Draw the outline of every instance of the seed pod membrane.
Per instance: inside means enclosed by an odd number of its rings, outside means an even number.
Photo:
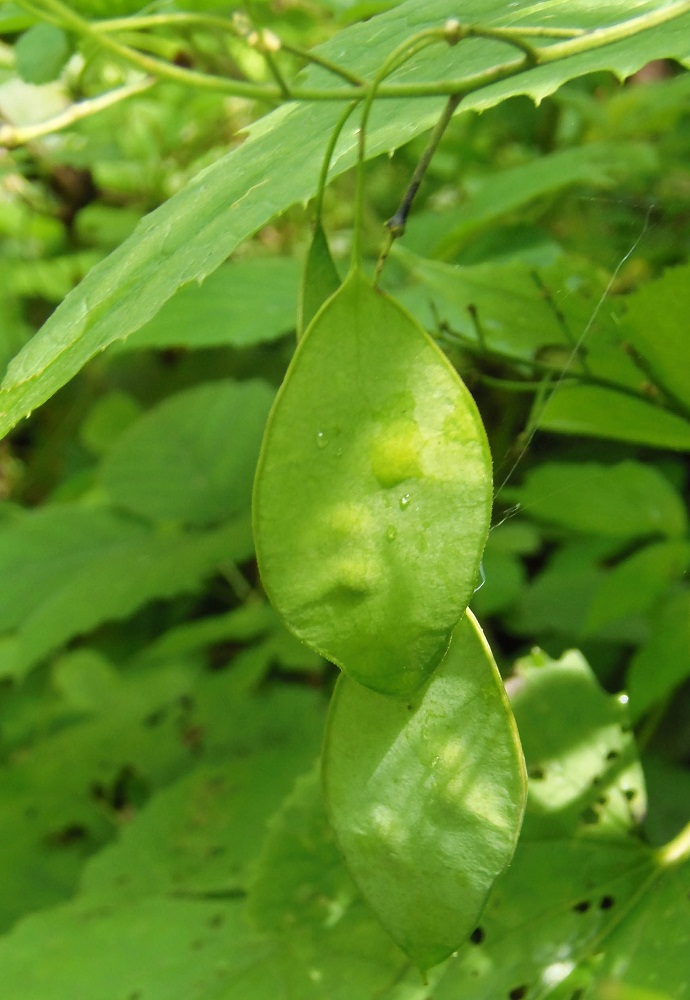
[[[299,344],[268,421],[254,489],[254,529],[262,582],[275,608],[295,635],[363,684],[381,692],[406,696],[427,678],[445,654],[454,627],[471,598],[489,525],[491,497],[491,465],[485,433],[474,403],[452,366],[421,327],[393,300],[376,290],[364,275],[355,270],[318,313]]]

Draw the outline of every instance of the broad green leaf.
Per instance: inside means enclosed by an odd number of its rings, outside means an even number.
[[[242,519],[205,533],[157,532],[142,524],[102,511],[66,505],[23,514],[18,520],[3,524],[0,533],[0,574],[5,582],[0,601],[0,675],[21,676],[32,666],[68,640],[91,630],[104,621],[124,618],[148,602],[191,591],[227,561],[245,559],[252,551],[248,524]]]
[[[318,311],[328,298],[337,291],[341,283],[339,276],[331,255],[326,236],[321,223],[317,222],[303,267],[298,308],[298,319],[297,323],[298,339],[302,336]]]
[[[688,335],[687,317],[690,310],[690,264],[667,269],[661,278],[644,285],[626,300],[630,343],[639,354],[649,380],[655,384],[662,394],[668,390],[686,409],[686,419],[690,419],[690,339]]]
[[[630,693],[632,716],[637,719],[658,702],[670,697],[676,687],[690,676],[690,591],[686,589],[671,595],[662,601],[652,625],[651,635],[632,658],[628,674],[628,685]]]
[[[85,448],[95,455],[100,456],[108,452],[121,433],[141,415],[142,407],[130,394],[118,389],[114,389],[101,396],[95,403],[80,428],[80,439]]]
[[[269,822],[267,835],[260,853],[254,865],[248,886],[248,912],[253,923],[262,930],[279,933],[292,927],[326,925],[333,914],[348,908],[358,895],[357,889],[343,864],[323,806],[320,770],[318,765],[299,778],[290,794]]]
[[[667,541],[647,545],[615,565],[607,574],[594,594],[589,608],[585,627],[588,633],[595,633],[609,622],[629,616],[650,611],[670,584],[685,573],[690,563],[690,545],[685,541]]]
[[[687,529],[687,518],[684,504],[667,479],[653,467],[634,461],[626,461],[610,466],[589,462],[578,463],[550,462],[529,472],[522,486],[505,490],[505,497],[515,501],[534,518],[572,530],[608,537],[629,538],[663,535],[673,538],[683,535]]]
[[[642,903],[631,909],[628,917],[615,928],[606,943],[606,948],[597,966],[591,991],[586,995],[595,1000],[609,1000],[614,997],[624,1000],[674,1000],[687,995],[690,990],[690,972],[687,959],[690,942],[690,922],[687,915],[690,905],[690,866],[686,842],[683,863],[674,862],[666,863],[654,883],[649,886]]]
[[[246,142],[206,170],[138,226],[134,234],[88,275],[14,361],[0,390],[0,434],[5,432],[68,381],[96,353],[117,340],[123,340],[151,319],[180,286],[211,274],[241,242],[279,212],[314,193],[323,150],[340,111],[326,102],[316,105],[285,105],[254,125]],[[461,110],[489,108],[512,94],[526,94],[539,102],[569,79],[605,68],[623,79],[655,58],[672,57],[681,62],[690,62],[690,13],[685,12],[633,36],[487,86],[463,99]],[[422,5],[410,0],[369,22],[348,28],[318,50],[324,55],[346,62],[351,70],[365,76],[374,73],[385,57],[414,32],[443,24],[450,14],[447,0],[433,0]],[[446,50],[433,47],[396,75],[401,82],[437,81],[486,71],[500,62],[515,58],[505,45],[484,39]],[[443,98],[421,102],[409,99],[387,100],[375,109],[368,138],[368,156],[394,149],[436,123]],[[603,7],[594,7],[586,0],[573,0],[568,6],[549,13],[549,27],[596,29],[630,17],[627,0],[615,0]],[[516,15],[498,0],[473,0],[462,8],[463,21],[497,26],[515,23]],[[350,167],[356,158],[356,134],[346,130],[334,157],[333,177]],[[303,83],[313,86],[333,86],[331,77],[317,67],[304,73]],[[519,13],[520,26],[543,25],[544,11],[537,6]],[[664,9],[659,0],[644,0],[634,8],[637,15]]]
[[[415,689],[438,664],[474,588],[488,527],[491,499],[490,458],[484,430],[471,397],[448,362],[422,330],[395,302],[375,290],[364,276],[354,271],[315,319],[299,345],[273,409],[262,448],[254,491],[254,531],[262,580],[271,601],[291,630],[302,640],[367,686],[388,693],[405,694]]]
[[[512,858],[521,824],[525,791],[524,764],[516,731],[498,671],[475,620],[467,614],[457,627],[446,656],[427,684],[407,702],[382,696],[343,676],[338,683],[329,716],[323,762],[326,803],[336,838],[357,885],[391,936],[423,971],[435,965],[454,952],[473,930],[492,884]]]
[[[54,732],[44,737],[34,731],[31,739],[15,742],[11,757],[0,766],[0,880],[4,890],[0,899],[0,927],[4,930],[25,912],[51,905],[72,895],[85,859],[114,835],[117,816],[116,802],[127,805],[132,784],[145,788],[169,780],[188,765],[190,752],[179,737],[185,720],[179,699],[190,691],[190,673],[179,666],[161,668],[152,685],[150,675],[124,680],[107,662],[92,654],[67,668],[74,675],[79,666],[90,670],[103,695],[90,709],[84,681],[80,698],[69,692]],[[64,665],[59,665],[57,677],[64,673]],[[156,724],[147,721],[158,712]]]
[[[205,348],[225,345],[237,348],[243,348],[279,338],[294,328],[299,268],[297,262],[290,258],[266,257],[234,261],[221,267],[202,282],[188,284],[181,288],[156,316],[122,344],[123,349],[186,347],[191,348]]]
[[[0,944],[0,975],[6,995],[14,1000],[74,1000],[75,996],[114,1000],[218,1000],[222,997],[245,996],[254,1000],[274,1000],[285,997],[271,959],[273,947],[248,929],[241,904],[236,900],[186,900],[158,897],[121,904],[106,905],[86,898],[26,918]]]
[[[690,450],[690,422],[675,414],[662,409],[653,400],[635,399],[607,389],[583,384],[579,385],[561,385],[549,398],[545,406],[538,409],[538,425],[542,429],[562,434],[588,436],[686,452]]]
[[[507,683],[526,758],[530,783],[523,835],[524,839],[538,841],[544,837],[568,837],[610,839],[623,838],[645,816],[646,804],[644,781],[628,719],[627,696],[609,696],[603,690],[579,651],[571,651],[555,662],[539,650],[516,662],[515,676]]]
[[[51,700],[24,699],[25,720],[2,716],[3,748],[10,756],[0,766],[0,882],[5,890],[0,899],[0,925],[3,929],[28,910],[48,906],[73,894],[78,879],[111,900],[176,888],[194,893],[215,884],[241,884],[243,865],[259,850],[263,823],[297,775],[316,754],[322,737],[324,709],[320,693],[295,684],[278,689],[265,682],[259,691],[248,685],[239,665],[209,672],[179,659],[136,664],[136,669],[121,673],[90,651],[82,650],[61,658],[54,667],[52,687],[63,694],[55,709]],[[84,861],[120,831],[123,838],[81,875]],[[198,767],[198,777],[171,784]],[[157,839],[146,844],[144,832],[156,831]],[[53,720],[47,734],[40,717]],[[201,774],[218,776],[217,787]],[[157,789],[172,786],[158,798]]]
[[[606,576],[600,564],[610,557],[613,547],[609,540],[581,538],[557,549],[540,570],[524,587],[508,618],[510,630],[515,634],[531,638],[538,636],[544,641],[547,636],[566,636],[571,640],[584,634],[588,611],[594,594]]]
[[[293,984],[294,996],[300,1000],[351,1000],[353,996],[366,1000],[398,996],[395,984],[405,982],[404,1000],[420,1000],[428,995],[419,975],[381,926],[359,895],[338,851],[324,808],[319,769],[315,768],[300,779],[270,822],[262,850],[256,862],[248,888],[247,913],[253,925],[274,935],[286,979]]]
[[[40,23],[32,27],[20,37],[15,47],[17,71],[25,82],[33,84],[44,84],[56,79],[62,70],[70,55],[71,47],[68,36],[59,28],[52,24]]]
[[[168,398],[143,415],[123,432],[107,455],[101,469],[101,481],[113,502],[131,512],[149,519],[179,521],[196,526],[221,522],[249,507],[254,474],[265,423],[275,393],[266,383],[256,380],[239,383],[227,379],[195,386]]]
[[[102,851],[87,864],[81,882],[81,891],[108,901],[169,894],[194,898],[240,895],[246,882],[248,864],[257,854],[267,820],[280,805],[296,777],[318,750],[319,732],[293,729],[293,738],[282,746],[236,757],[221,765],[196,767],[189,775],[157,794],[124,829],[119,840]]]

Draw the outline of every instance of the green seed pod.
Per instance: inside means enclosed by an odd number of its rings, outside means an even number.
[[[397,303],[378,291],[358,270],[353,272],[319,312],[301,340],[269,418],[257,472],[254,491],[254,530],[262,581],[273,604],[294,634],[364,685],[385,693],[405,696],[426,679],[445,653],[454,627],[471,598],[489,525],[491,497],[490,457],[484,430],[473,400],[449,362],[423,330]]]
[[[456,628],[448,652],[430,680],[406,702],[371,691],[343,676],[339,679],[331,705],[323,757],[323,778],[327,809],[336,838],[352,875],[369,904],[391,936],[423,971],[443,960],[471,936],[492,883],[510,861],[515,848],[524,809],[526,786],[524,763],[516,729],[500,676],[477,622],[468,611]]]

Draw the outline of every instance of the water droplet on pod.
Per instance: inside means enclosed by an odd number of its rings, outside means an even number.
[[[392,542],[396,538],[398,533],[397,528],[393,525],[389,525],[386,532],[386,537],[388,541]]]
[[[401,509],[403,510],[407,508],[411,500],[410,494],[404,494],[400,499],[399,504]]]

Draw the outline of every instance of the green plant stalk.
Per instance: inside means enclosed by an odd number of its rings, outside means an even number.
[[[660,865],[666,867],[686,862],[690,859],[690,822],[680,832],[678,835],[656,852],[656,856]]]
[[[282,100],[279,86],[227,79],[172,65],[129,49],[102,32],[58,0],[18,0],[22,7],[63,27],[89,38],[146,73],[184,85],[222,92],[249,99],[272,102]],[[290,98],[295,101],[338,101],[359,100],[369,95],[374,87],[378,98],[385,99],[464,95],[527,70],[527,56],[501,64],[466,78],[430,83],[375,85],[375,81],[358,86],[330,88],[293,87]],[[648,29],[670,21],[690,11],[690,0],[679,0],[661,10],[641,15],[619,24],[578,35],[546,47],[535,49],[536,59],[531,65],[543,65],[599,48],[633,36]],[[519,40],[521,31],[513,31],[511,42],[524,50]],[[548,29],[542,29],[541,37],[548,37]],[[443,29],[427,29],[433,32]]]
[[[180,12],[178,13],[145,15],[128,18],[112,18],[93,23],[91,27],[100,32],[136,31],[159,27],[207,27],[228,32],[238,38],[244,37],[231,20],[212,15]],[[339,65],[315,53],[281,39],[281,50],[295,57],[320,67],[358,87],[363,85],[362,79]]]
[[[321,221],[324,196],[331,162],[336,145],[342,131],[347,121],[358,102],[350,102],[343,112],[332,131],[327,145],[322,164],[319,179],[314,211],[315,215],[315,221],[318,225]]]
[[[448,40],[445,29],[426,29],[400,45],[392,52],[380,67],[373,81],[369,86],[362,111],[359,133],[359,142],[353,243],[352,250],[352,269],[361,268],[362,256],[362,243],[361,239],[364,205],[364,173],[366,130],[371,109],[379,87],[385,78],[429,45]]]
[[[388,235],[386,243],[380,254],[377,264],[375,281],[377,281],[395,240],[401,237],[404,233],[408,216],[414,199],[421,184],[435,152],[461,99],[460,95],[452,95],[447,101],[442,114],[432,132],[427,145],[413,173],[410,183],[396,212],[385,224],[388,230]]]

